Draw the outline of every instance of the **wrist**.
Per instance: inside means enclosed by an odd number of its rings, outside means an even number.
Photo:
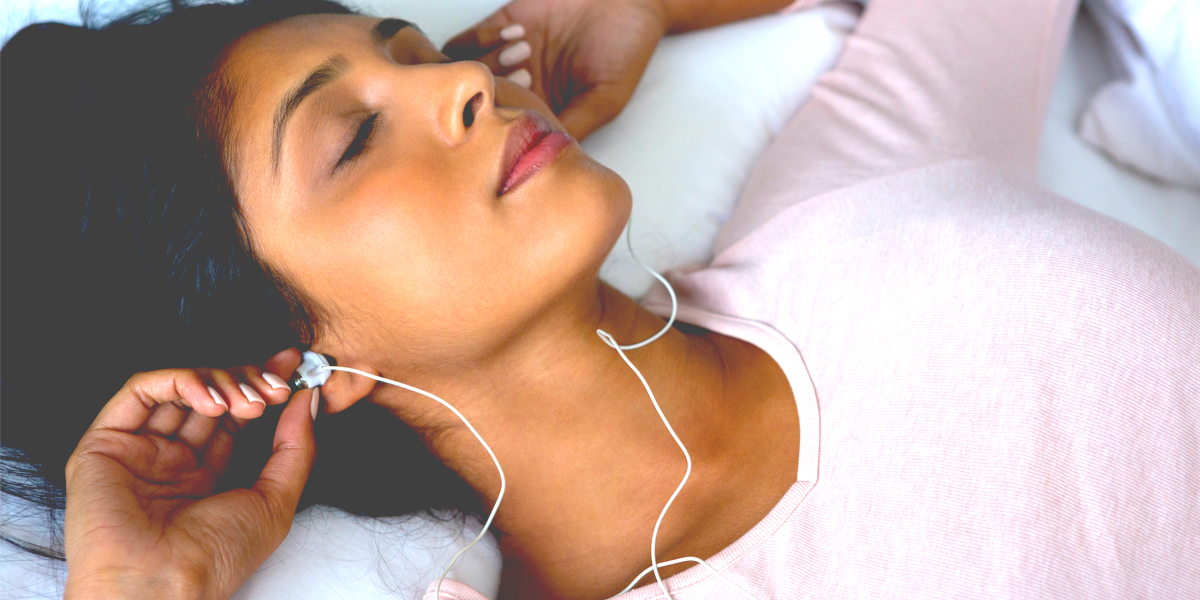
[[[669,8],[668,4],[670,0],[635,0],[633,4],[641,9],[650,20],[658,25],[659,30],[662,35],[666,35],[670,30],[671,26]]]
[[[98,570],[78,573],[68,565],[68,575],[64,592],[64,600],[102,598],[118,600],[161,600],[165,598],[189,600],[201,600],[206,598],[205,587],[201,578],[179,571],[147,571],[127,568]]]
[[[792,4],[793,0],[655,0],[663,16],[667,33],[682,33],[760,16],[779,11]]]

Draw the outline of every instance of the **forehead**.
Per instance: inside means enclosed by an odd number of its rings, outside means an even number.
[[[264,76],[269,79],[276,75],[310,67],[314,60],[320,62],[331,52],[361,52],[372,44],[370,30],[380,19],[356,15],[302,15],[275,22],[251,31],[243,36],[230,47],[223,65],[228,75],[256,80]]]
[[[222,73],[235,93],[230,124],[236,126],[250,116],[274,109],[273,104],[312,69],[335,54],[350,58],[368,51],[371,47],[370,30],[379,19],[354,15],[302,15],[270,24],[247,33],[230,47],[223,62]]]
[[[379,50],[372,32],[379,18],[355,15],[303,15],[275,22],[249,32],[231,45],[223,60],[221,74],[232,91],[225,120],[229,136],[225,141],[226,163],[239,188],[248,182],[237,174],[269,167],[269,154],[263,149],[270,147],[271,127],[279,102],[316,67],[337,56],[351,64],[377,57]],[[401,32],[401,43],[430,44],[427,40],[413,29],[413,33]]]

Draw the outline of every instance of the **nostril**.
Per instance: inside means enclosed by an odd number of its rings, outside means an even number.
[[[477,92],[466,104],[463,113],[463,122],[465,127],[471,127],[475,119],[475,115],[480,108],[483,102],[483,96],[482,92]]]

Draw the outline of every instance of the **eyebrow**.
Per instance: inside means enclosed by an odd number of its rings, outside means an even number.
[[[283,133],[289,120],[303,101],[323,87],[331,83],[349,70],[349,63],[343,56],[335,55],[311,71],[300,84],[293,88],[282,100],[275,113],[273,128],[273,170],[277,172],[282,146]],[[382,19],[371,31],[372,41],[381,46],[402,29],[410,26],[419,30],[415,24],[401,19]]]
[[[282,143],[283,132],[288,121],[305,98],[337,79],[349,69],[349,63],[344,57],[334,56],[327,60],[309,73],[302,83],[291,90],[283,99],[276,111],[274,121],[273,150],[273,168],[277,172]]]

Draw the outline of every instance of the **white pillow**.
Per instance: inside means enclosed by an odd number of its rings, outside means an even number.
[[[478,534],[480,522],[447,514],[445,518],[421,515],[376,519],[357,517],[331,508],[316,506],[297,514],[286,540],[234,596],[233,600],[365,599],[370,598],[421,598],[428,584],[436,579],[450,558]],[[64,563],[42,558],[0,541],[0,598],[61,599],[66,572]],[[48,511],[11,495],[0,493],[0,522],[6,534],[30,544],[54,547],[55,541],[47,529]],[[463,557],[448,576],[465,583],[491,598],[497,597],[501,559],[495,540],[490,535]]]
[[[858,17],[850,6],[830,5],[807,11],[766,17],[665,39],[658,48],[637,91],[621,116],[582,143],[586,151],[624,177],[633,191],[633,242],[639,257],[658,271],[708,261],[719,225],[728,217],[754,161],[808,94],[817,77],[831,66]],[[315,510],[299,515],[288,539],[236,597],[244,600],[267,598],[366,598],[392,591],[419,599],[426,584],[438,575],[438,566],[471,538],[472,527],[463,532],[456,522],[403,519],[380,522],[358,519],[339,512]],[[401,17],[416,22],[437,45],[504,5],[502,0],[366,0],[352,3],[366,14]],[[78,23],[75,0],[8,0],[3,17],[4,40],[28,23],[50,19]],[[498,587],[499,559],[494,539],[466,554],[454,576],[493,597]],[[623,238],[604,263],[601,276],[631,297],[640,298],[654,281],[628,257]],[[34,560],[19,560],[13,555],[0,558],[0,583],[29,583],[30,570],[48,585],[44,595],[53,596],[52,576]],[[111,17],[143,2],[104,0],[96,3],[97,14]],[[28,588],[34,598],[42,591]]]
[[[315,505],[297,516],[285,541],[234,596],[231,600],[362,599],[377,597],[421,599],[428,585],[437,579],[450,559],[477,535],[482,524],[473,518],[464,523],[461,516],[447,515],[443,518],[421,515],[374,519],[354,516],[335,509]],[[489,534],[459,560],[447,576],[471,586],[489,598],[498,597],[501,555],[494,538]]]

